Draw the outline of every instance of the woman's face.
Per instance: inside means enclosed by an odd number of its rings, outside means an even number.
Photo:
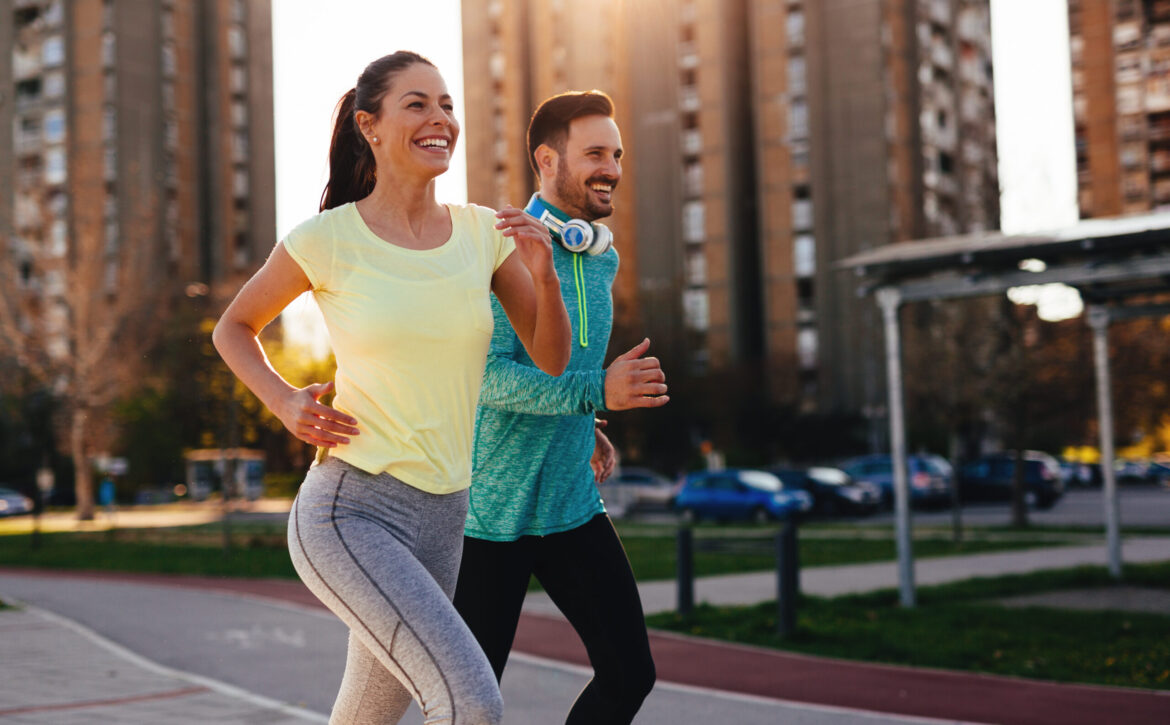
[[[369,142],[379,166],[407,173],[414,171],[432,178],[446,171],[449,166],[460,129],[454,114],[453,103],[442,77],[435,67],[422,63],[415,63],[396,75],[382,100],[378,117],[359,111],[357,117],[359,127]]]

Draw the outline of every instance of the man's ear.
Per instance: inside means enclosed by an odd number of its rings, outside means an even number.
[[[542,174],[546,172],[551,174],[555,174],[558,155],[555,149],[547,144],[540,144],[534,152],[534,158],[538,168]]]

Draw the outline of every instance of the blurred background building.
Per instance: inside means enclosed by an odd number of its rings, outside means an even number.
[[[147,286],[170,289],[173,296],[210,294],[217,307],[259,266],[275,242],[271,24],[269,0],[0,0],[0,47],[12,49],[0,55],[0,248],[16,278],[3,281],[4,294],[21,293],[26,325],[65,331],[65,317],[80,313],[64,304],[67,285],[85,284],[75,271],[100,259],[96,282],[111,306],[121,294]],[[49,349],[59,356],[69,354],[71,342],[62,332]],[[149,278],[134,278],[132,256],[149,269]]]
[[[884,417],[885,394],[880,327],[872,300],[856,298],[855,282],[833,267],[834,262],[862,250],[899,241],[999,228],[999,205],[989,0],[658,0],[573,3],[551,0],[463,0],[468,199],[486,205],[523,204],[534,188],[523,136],[534,105],[558,91],[600,88],[614,97],[627,154],[612,225],[623,261],[615,294],[618,332],[635,341],[647,333],[670,369],[702,377],[729,372],[767,391],[770,401],[809,412],[863,414],[877,421]]]
[[[1079,206],[1082,219],[1147,211],[1170,204],[1170,0],[1070,0],[1068,4]]]

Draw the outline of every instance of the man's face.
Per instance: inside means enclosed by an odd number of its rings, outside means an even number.
[[[576,218],[591,221],[613,215],[612,195],[621,177],[621,159],[623,154],[620,133],[614,119],[601,115],[592,115],[575,119],[570,122],[564,153],[557,157],[554,190],[561,209]]]

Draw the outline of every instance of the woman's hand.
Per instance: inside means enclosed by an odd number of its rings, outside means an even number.
[[[595,447],[591,457],[590,464],[595,476],[595,483],[604,483],[612,474],[616,464],[616,451],[610,440],[601,430],[602,425],[594,428],[595,436]]]
[[[330,448],[350,443],[348,436],[358,435],[360,431],[355,427],[357,422],[354,418],[319,402],[320,398],[333,391],[333,382],[328,382],[291,390],[275,405],[274,413],[296,438],[312,445]]]
[[[496,213],[498,220],[496,227],[505,236],[513,237],[518,255],[531,275],[534,284],[538,287],[543,284],[559,283],[553,262],[550,232],[543,223],[522,210],[509,205]]]
[[[516,252],[503,261],[492,277],[492,291],[496,294],[521,342],[536,366],[548,375],[560,375],[567,367],[571,354],[571,327],[561,294],[561,286],[553,261],[550,234],[541,222],[519,209],[509,206],[497,213],[498,220],[496,227],[505,236],[514,237]]]

